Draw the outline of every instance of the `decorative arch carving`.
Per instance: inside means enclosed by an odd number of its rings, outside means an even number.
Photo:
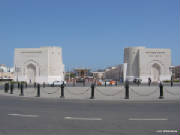
[[[163,62],[162,62],[159,60],[153,60],[149,62],[147,68],[148,66],[147,72],[148,70],[150,75],[151,73],[151,69],[153,65],[154,63],[155,65],[155,63],[159,65],[161,70],[160,73],[161,74],[165,73],[164,72],[164,66]]]
[[[24,61],[24,73],[23,73],[25,77],[27,82],[30,82],[30,80],[33,82],[35,82],[37,78],[38,75],[39,77],[40,73],[39,63],[32,59],[30,59],[31,60],[27,60],[25,63]],[[32,76],[29,74],[32,73]],[[32,79],[33,78],[35,79]]]
[[[153,81],[157,81],[156,82],[160,80],[161,70],[161,68],[159,64],[155,63],[154,63],[151,68],[151,76]]]

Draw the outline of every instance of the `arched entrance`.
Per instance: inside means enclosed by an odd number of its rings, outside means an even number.
[[[32,64],[28,64],[30,65],[27,65],[27,81],[30,83],[34,83],[36,80],[36,66]]]
[[[152,65],[151,71],[152,81],[156,82],[160,80],[160,75],[161,71],[160,73],[161,69],[159,65],[159,64],[156,63]]]

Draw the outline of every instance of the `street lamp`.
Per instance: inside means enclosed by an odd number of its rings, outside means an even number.
[[[20,72],[20,68],[19,67],[15,67],[15,71],[17,74],[17,83],[18,81],[18,73]]]
[[[170,66],[169,69],[169,70],[171,74],[171,76],[175,76],[173,74],[174,66]]]

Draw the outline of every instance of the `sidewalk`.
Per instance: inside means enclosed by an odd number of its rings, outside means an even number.
[[[133,86],[129,88],[129,99],[124,99],[125,97],[125,90],[123,86],[119,86],[117,87],[96,87],[95,90],[95,100],[180,100],[180,87],[178,86],[171,87],[169,86],[164,86],[164,99],[159,99],[160,92],[159,87],[155,86],[147,87],[149,86],[142,86],[136,87],[138,86]],[[90,98],[91,94],[91,88],[89,87],[65,87],[64,90],[64,98],[67,99],[82,99],[86,100]],[[61,94],[61,88],[59,87],[50,87],[42,88],[41,86],[40,93],[40,98],[60,98]],[[24,91],[24,97],[35,97],[37,94],[37,88],[25,88]],[[10,90],[9,89],[8,93],[4,93],[4,90],[0,90],[0,94],[2,95],[11,96],[19,96],[20,92],[20,90],[19,89],[15,89],[13,92],[13,94],[10,94]]]

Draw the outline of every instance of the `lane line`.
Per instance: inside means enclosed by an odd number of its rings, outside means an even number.
[[[7,115],[11,116],[24,117],[28,117],[33,118],[40,117],[37,115],[31,115],[19,114],[9,114]]]
[[[169,119],[165,118],[130,118],[127,120],[136,121],[165,121]]]
[[[167,130],[158,130],[155,132],[160,133],[166,133],[164,134],[169,133],[178,133],[178,130],[174,130],[170,129],[171,130],[165,129]]]
[[[99,121],[103,119],[101,118],[90,118],[76,117],[64,117],[64,119],[71,120],[84,120],[95,121]]]

